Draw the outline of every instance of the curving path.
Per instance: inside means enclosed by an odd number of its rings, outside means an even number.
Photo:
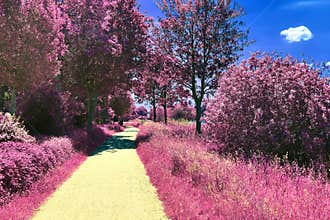
[[[112,220],[149,219],[153,220],[166,219],[161,203],[158,199],[157,194],[154,188],[150,183],[143,166],[136,152],[134,143],[138,130],[135,128],[128,128],[123,132],[115,134],[110,138],[80,166],[80,167],[37,211],[33,219],[48,220],[58,220],[101,219]]]

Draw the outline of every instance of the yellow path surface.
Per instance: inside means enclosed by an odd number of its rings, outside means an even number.
[[[91,155],[69,179],[42,205],[33,218],[37,220],[75,220],[84,219],[88,220],[101,219],[112,220],[148,219],[152,220],[167,219],[163,211],[162,205],[157,196],[156,190],[150,183],[143,166],[136,152],[134,143],[138,130],[135,128],[129,128],[122,132],[116,134],[105,142],[95,153]]]

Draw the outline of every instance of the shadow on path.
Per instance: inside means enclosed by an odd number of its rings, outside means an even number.
[[[115,135],[108,139],[99,147],[92,153],[89,156],[89,157],[99,155],[103,153],[101,152],[109,152],[114,153],[118,151],[118,150],[127,149],[136,149],[135,141],[131,140],[132,138],[133,137],[128,134],[136,131],[125,131]]]

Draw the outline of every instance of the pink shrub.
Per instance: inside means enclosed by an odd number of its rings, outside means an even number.
[[[109,124],[109,129],[112,130],[119,132],[124,131],[124,127],[118,124],[120,123],[117,122],[113,122],[115,123]]]
[[[142,118],[147,117],[148,113],[148,111],[144,106],[140,106],[136,108],[134,112],[139,118],[142,117]]]
[[[206,133],[212,142],[219,145],[220,150],[226,150],[232,152],[241,149],[246,153],[259,151],[273,154],[284,155],[288,152],[289,159],[305,163],[311,159],[316,160],[327,160],[326,155],[330,154],[330,90],[329,79],[320,79],[318,71],[289,57],[284,58],[267,56],[261,57],[254,55],[249,60],[243,61],[240,65],[231,67],[219,81],[219,89],[214,99],[209,105],[206,115],[207,129]]]
[[[106,138],[112,135],[114,131],[109,131],[109,128],[106,128],[99,125],[95,126],[93,126],[92,130],[89,134],[85,129],[75,129],[70,131],[68,135],[73,143],[74,148],[77,152],[78,151],[82,152],[86,154],[92,153],[90,152],[93,151],[95,147],[100,145],[104,142]]]
[[[0,195],[0,205],[6,202],[12,195],[26,191],[31,187],[33,183],[42,177],[48,170],[52,169],[63,162],[70,157],[73,151],[73,148],[70,140],[62,138],[58,138],[56,139],[51,139],[45,142],[40,146],[36,144],[32,144],[16,142],[6,142],[0,143],[0,190],[4,191]]]
[[[71,139],[67,138],[58,137],[54,137],[47,140],[42,143],[41,146],[46,155],[47,155],[53,164],[53,167],[57,166],[57,165],[62,163],[68,159],[70,157],[74,150],[74,146]]]
[[[89,141],[88,142],[89,144],[86,152],[88,153],[86,154],[93,153],[91,152],[95,150],[95,148],[103,144],[106,139],[114,132],[105,132],[105,128],[101,126],[95,126],[91,129],[93,130],[87,135],[89,135],[88,138]]]
[[[313,172],[289,165],[280,166],[278,162],[268,163],[262,158],[254,158],[247,162],[244,160],[221,157],[217,154],[213,154],[208,152],[203,141],[197,138],[190,138],[184,135],[180,138],[175,135],[171,135],[173,127],[166,127],[159,125],[148,125],[141,129],[139,136],[149,134],[149,139],[140,140],[137,150],[140,157],[145,166],[152,183],[156,186],[158,194],[164,205],[166,214],[172,219],[327,219],[330,215],[330,184],[322,177],[314,177]]]
[[[28,133],[22,124],[16,117],[11,115],[8,113],[4,113],[0,112],[0,142],[13,141],[29,143],[31,143],[35,142],[35,139],[31,136]]]
[[[66,130],[69,130],[77,128],[84,128],[86,124],[87,120],[86,111],[86,107],[83,102],[83,101],[78,99],[78,98],[73,96],[68,93],[62,93],[61,96],[64,109],[64,126]]]
[[[56,90],[55,86],[51,84],[52,85],[44,85],[37,89],[29,92],[24,95],[21,99],[19,106],[20,115],[26,126],[33,134],[54,135],[62,135],[64,131],[64,105],[62,97],[60,93]]]
[[[61,165],[70,158],[77,150],[87,155],[93,151],[104,142],[106,138],[110,136],[113,132],[107,132],[102,128],[96,125],[89,134],[84,130],[79,129],[71,132],[70,137],[53,137],[43,141],[39,144],[12,142],[4,142],[0,143],[0,206],[8,202],[13,196],[22,194],[23,193],[28,194],[31,187],[42,177],[51,170]]]
[[[178,120],[182,119],[186,120],[191,121],[195,120],[195,111],[193,107],[181,105],[179,104],[174,107],[171,112],[171,119]]]
[[[33,214],[40,206],[65,180],[71,176],[71,175],[87,157],[83,154],[79,153],[76,153],[62,165],[55,169],[49,172],[43,177],[32,185],[30,189],[21,195],[15,195],[11,201],[0,208],[0,219],[18,219],[22,220],[26,219],[30,219]]]

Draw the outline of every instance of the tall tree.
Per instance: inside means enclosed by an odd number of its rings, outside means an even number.
[[[87,127],[89,131],[92,127],[93,115],[98,97],[106,96],[117,87],[122,89],[128,86],[129,78],[129,70],[136,67],[142,61],[145,50],[145,44],[147,33],[147,28],[144,17],[135,6],[136,0],[104,0],[100,1],[86,0],[67,0],[62,4],[63,10],[67,13],[68,19],[66,37],[69,47],[69,51],[65,58],[62,78],[66,88],[76,95],[85,99],[86,101],[88,120]]]
[[[4,85],[10,87],[12,101],[10,111],[14,114],[16,107],[16,96],[17,92],[23,92],[39,85],[42,81],[46,81],[54,77],[58,72],[60,68],[60,58],[66,50],[66,46],[64,42],[64,36],[61,31],[63,27],[64,20],[61,12],[53,0],[27,0],[23,1],[17,0],[0,0],[0,26],[1,30],[0,35],[0,86]]]
[[[168,106],[172,105],[178,98],[181,91],[183,91],[182,87],[175,81],[177,80],[176,75],[180,70],[176,64],[175,59],[170,57],[154,47],[149,47],[147,54],[147,61],[144,68],[140,74],[136,79],[135,87],[134,91],[137,96],[140,102],[147,101],[151,103],[153,116],[152,117],[155,122],[157,120],[156,111],[157,105],[161,105],[164,110],[164,121],[167,125],[167,110]]]
[[[234,7],[230,1],[218,0],[159,0],[158,5],[165,15],[165,17],[160,19],[161,30],[163,36],[163,49],[168,53],[174,53],[184,69],[180,77],[183,81],[184,86],[190,90],[191,95],[195,102],[196,118],[196,132],[201,134],[201,124],[202,108],[205,97],[214,94],[218,86],[218,80],[220,75],[227,67],[238,59],[240,51],[248,44],[247,37],[247,31],[241,29],[242,23],[237,18],[243,13],[240,8]]]
[[[137,76],[134,80],[133,89],[133,93],[134,93],[136,97],[138,102],[142,103],[143,102],[148,102],[151,104],[152,108],[152,118],[155,123],[156,121],[157,114],[156,112],[157,102],[159,94],[159,86],[155,77],[155,69],[157,74],[159,67],[153,63],[154,59],[153,55],[150,51],[149,48],[147,51],[146,62],[143,69],[142,69],[138,72]]]
[[[159,27],[151,23],[149,31],[149,35],[146,60],[144,67],[136,79],[135,89],[135,93],[138,97],[140,101],[146,101],[150,102],[152,106],[153,120],[157,120],[156,111],[157,105],[161,105],[164,110],[164,121],[167,125],[167,108],[179,99],[179,93],[182,97],[184,95],[182,86],[177,81],[181,70],[177,60],[174,54],[165,53],[162,49],[162,36]]]

